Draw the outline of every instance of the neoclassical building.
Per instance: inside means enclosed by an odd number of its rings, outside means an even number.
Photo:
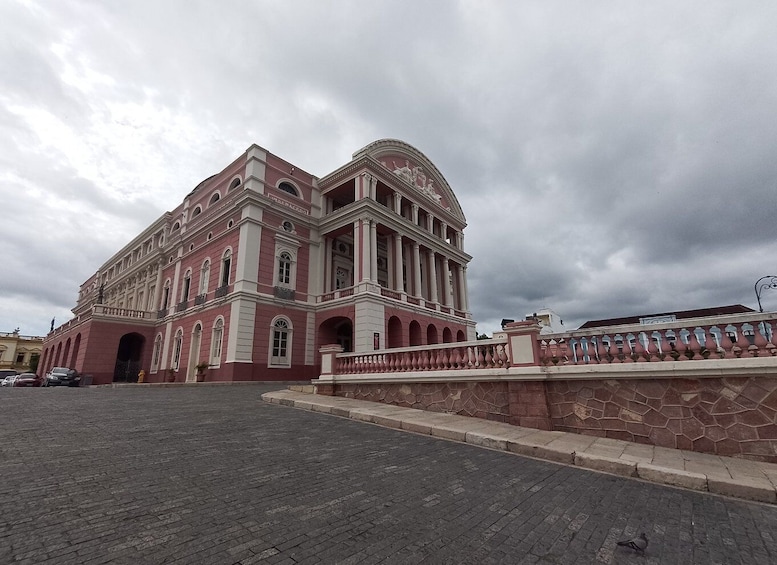
[[[18,328],[11,332],[0,332],[0,369],[14,369],[21,372],[29,371],[32,360],[36,357],[40,357],[43,346],[44,338],[37,336],[31,336],[21,335]]]
[[[464,250],[465,217],[452,189],[436,166],[422,152],[399,140],[387,139],[374,142],[355,153],[351,161],[320,179],[255,145],[218,173],[198,184],[173,211],[165,213],[98,269],[81,287],[71,320],[52,331],[45,339],[40,371],[67,365],[93,377],[93,382],[134,381],[142,368],[148,381],[195,381],[199,367],[206,380],[306,380],[319,375],[320,346],[337,343],[354,352],[476,339],[475,326],[468,309],[466,268],[471,258]]]

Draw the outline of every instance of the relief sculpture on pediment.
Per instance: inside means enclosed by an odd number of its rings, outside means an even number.
[[[428,179],[421,166],[415,166],[411,168],[408,160],[405,160],[404,166],[399,167],[392,159],[390,167],[387,162],[383,162],[384,166],[406,181],[428,197],[434,200],[440,205],[442,198],[436,191],[433,179]]]

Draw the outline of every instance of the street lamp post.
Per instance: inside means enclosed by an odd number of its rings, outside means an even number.
[[[777,275],[768,275],[763,277],[762,277],[755,282],[754,288],[759,308],[759,312],[763,312],[763,308],[761,304],[760,296],[763,290],[777,288]]]

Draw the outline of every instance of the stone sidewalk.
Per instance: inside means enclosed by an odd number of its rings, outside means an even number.
[[[313,387],[291,387],[297,390],[282,390],[261,394],[264,401],[333,415],[508,452],[657,483],[769,503],[777,503],[777,464],[773,464],[640,444],[619,440],[554,431],[544,431],[468,417],[350,399],[312,394],[308,390]]]

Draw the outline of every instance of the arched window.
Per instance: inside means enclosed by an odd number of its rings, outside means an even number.
[[[212,333],[210,366],[220,366],[223,338],[224,320],[220,316],[215,322]]]
[[[218,287],[227,287],[230,283],[231,257],[231,249],[226,249],[222,256],[221,265],[220,283]]]
[[[290,367],[291,363],[292,327],[290,322],[287,318],[279,317],[273,321],[271,334],[270,353],[270,359],[269,366],[276,367]]]
[[[164,286],[163,291],[161,305],[161,310],[167,310],[169,307],[170,293],[171,283],[170,279],[167,279]]]
[[[171,231],[175,231],[179,230],[181,226],[180,222],[176,221],[173,226]]]
[[[230,191],[240,186],[241,184],[241,180],[240,178],[236,178],[234,179],[233,179],[229,186],[228,191]]]
[[[291,255],[287,252],[281,252],[278,261],[278,283],[285,286],[289,285],[291,280],[291,270],[292,260]]]
[[[174,343],[173,356],[171,366],[176,371],[179,369],[183,338],[183,329],[178,329],[175,335]]]
[[[207,294],[208,290],[210,270],[210,261],[206,259],[202,266],[200,276],[200,285],[198,294],[203,295]]]
[[[217,192],[215,192],[211,197],[209,201],[209,205],[212,205],[219,201],[221,197],[220,198],[220,194]]]
[[[286,192],[295,196],[299,196],[297,189],[291,183],[283,181],[278,186],[279,190]]]
[[[162,341],[162,335],[159,333],[155,339],[153,352],[152,359],[151,372],[155,374],[158,370],[161,357]]]
[[[192,214],[192,216],[193,218],[201,214],[202,210],[201,206],[198,205],[194,210]]]
[[[189,294],[191,283],[191,270],[187,270],[184,276],[182,288],[181,302],[186,302],[189,298]]]

